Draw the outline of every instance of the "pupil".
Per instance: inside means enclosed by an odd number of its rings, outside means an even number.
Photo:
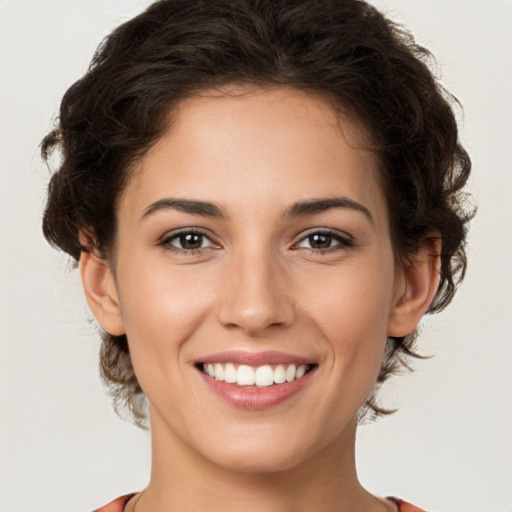
[[[181,235],[180,238],[180,242],[183,248],[188,249],[196,249],[201,247],[202,243],[202,235],[198,234],[190,233],[189,234]]]
[[[330,247],[331,241],[331,237],[328,235],[319,234],[315,234],[315,235],[310,236],[310,243],[311,247],[316,248],[326,248]]]

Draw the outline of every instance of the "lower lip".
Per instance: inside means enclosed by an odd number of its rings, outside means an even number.
[[[240,386],[216,380],[200,371],[204,381],[211,390],[226,402],[239,408],[249,410],[263,410],[280,404],[290,399],[302,390],[310,381],[317,367],[315,367],[298,380],[281,384],[258,388],[259,387]]]

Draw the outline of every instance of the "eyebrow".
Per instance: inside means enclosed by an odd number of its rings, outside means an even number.
[[[221,218],[226,219],[227,215],[222,208],[210,202],[185,199],[169,198],[165,198],[157,201],[148,206],[142,215],[141,220],[146,218],[157,211],[169,209],[177,210],[186,213],[209,217]]]
[[[323,212],[333,208],[341,208],[353,210],[362,213],[370,222],[373,225],[375,221],[368,208],[361,204],[355,201],[345,197],[335,197],[331,198],[314,199],[298,202],[292,205],[285,211],[283,215],[285,218],[289,218],[314,214]]]
[[[345,197],[313,199],[294,203],[283,212],[282,217],[289,218],[300,217],[323,212],[333,208],[341,208],[348,209],[362,213],[374,225],[374,219],[369,210],[363,205],[355,201]],[[141,220],[146,218],[157,211],[170,209],[201,216],[225,219],[229,217],[222,208],[215,204],[210,202],[196,200],[172,198],[163,198],[153,203],[146,208],[141,218]]]

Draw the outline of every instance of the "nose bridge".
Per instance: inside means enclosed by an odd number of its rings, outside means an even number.
[[[270,247],[262,248],[261,246],[257,248],[247,246],[233,252],[229,261],[226,265],[221,286],[223,290],[221,302],[219,306],[219,319],[226,326],[232,327],[236,326],[251,336],[259,336],[270,326],[287,325],[293,321],[294,314],[293,302],[285,285],[286,270],[283,265]]]

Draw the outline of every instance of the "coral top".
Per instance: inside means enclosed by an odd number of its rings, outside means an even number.
[[[126,504],[129,500],[135,494],[129,494],[118,498],[105,506],[95,510],[94,512],[123,512]],[[390,497],[388,499],[397,505],[399,512],[425,512],[425,511],[410,504],[402,500],[396,498]]]

